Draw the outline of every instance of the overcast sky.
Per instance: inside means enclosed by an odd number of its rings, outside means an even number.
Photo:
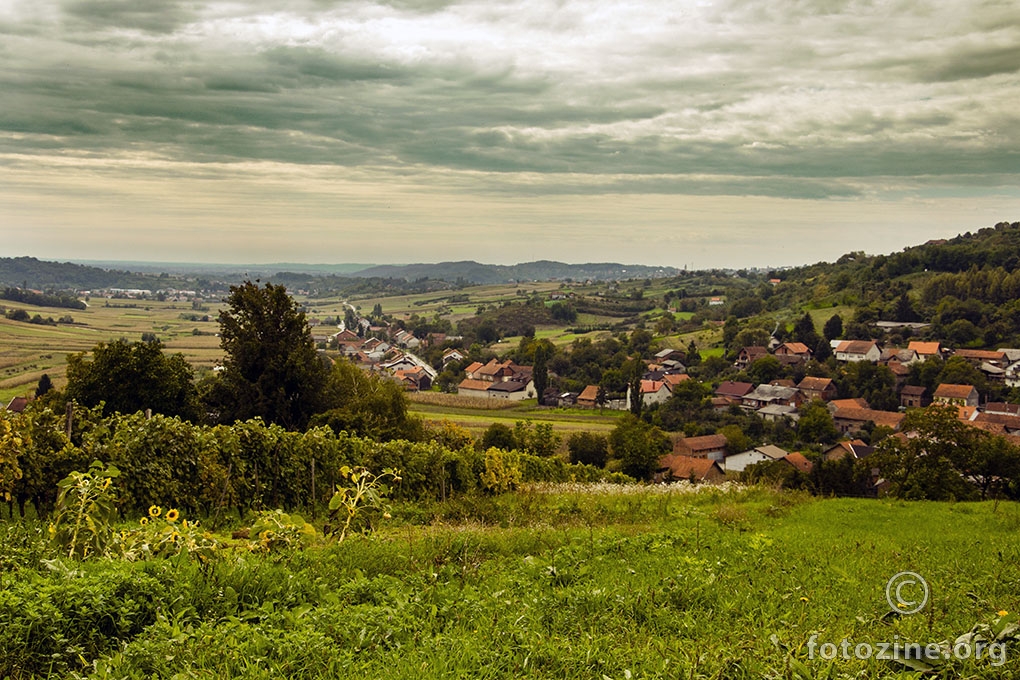
[[[426,262],[466,258],[499,264],[545,259],[695,266],[765,266],[832,260],[853,249],[876,253],[1020,218],[1020,7],[1018,0],[770,0],[748,1],[419,0],[359,1],[0,0],[0,254],[60,259],[239,262]]]

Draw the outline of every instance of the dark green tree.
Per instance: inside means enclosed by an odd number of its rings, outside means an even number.
[[[549,384],[548,377],[548,359],[552,349],[551,343],[546,340],[535,341],[533,367],[533,378],[535,390],[540,406],[543,402],[545,391]]]
[[[513,430],[508,426],[502,423],[494,422],[484,431],[481,444],[484,451],[493,448],[507,450],[512,450],[516,448],[516,442]]]
[[[868,463],[879,469],[881,474],[890,484],[890,494],[913,500],[963,500],[976,498],[980,491],[967,478],[977,464],[975,452],[980,451],[988,434],[959,420],[956,407],[934,404],[924,409],[915,409],[908,411],[901,426],[902,430],[911,432],[913,436],[906,439],[888,437],[879,443],[875,454],[868,458]]]
[[[639,356],[644,356],[648,354],[653,340],[653,336],[649,331],[639,328],[632,332],[629,340],[629,344],[631,352]]]
[[[834,423],[833,418],[826,405],[822,400],[816,399],[802,405],[800,409],[800,417],[797,424],[797,433],[800,440],[806,443],[818,443],[829,444],[835,442],[839,438],[839,433]]]
[[[200,412],[197,388],[194,383],[192,369],[181,353],[166,355],[160,341],[131,343],[123,339],[108,343],[100,343],[92,350],[90,359],[85,352],[68,356],[66,398],[92,408],[105,401],[104,414],[117,412],[128,414],[149,409],[156,413],[197,421]]]
[[[887,366],[874,364],[868,361],[850,362],[845,368],[843,376],[838,379],[842,392],[852,397],[863,397],[873,409],[893,411],[900,405],[896,395],[896,377]]]
[[[987,381],[983,374],[963,357],[953,356],[946,360],[936,380],[936,385],[944,384],[974,385],[980,393],[987,392]]]
[[[39,379],[35,393],[36,398],[42,397],[53,389],[53,384],[49,375],[44,373]]]
[[[921,320],[914,308],[911,300],[905,291],[897,300],[894,310],[894,320],[902,322],[915,322]]]
[[[757,384],[768,383],[777,378],[783,373],[783,367],[779,360],[773,355],[767,355],[755,360],[747,367],[746,371],[750,379]]]
[[[803,316],[799,318],[795,324],[793,334],[795,340],[804,344],[813,350],[818,345],[820,338],[815,329],[814,321],[809,313],[805,312]]]
[[[328,367],[318,355],[305,316],[283,286],[268,283],[261,287],[256,282],[246,281],[238,286],[232,286],[226,300],[228,307],[219,314],[221,346],[226,353],[224,368],[209,395],[210,405],[219,411],[221,421],[230,422],[258,417],[292,430],[304,428],[312,415],[322,410]]]
[[[826,340],[831,340],[839,338],[843,332],[843,322],[841,317],[837,314],[835,314],[826,321],[823,328],[823,335]]]
[[[686,362],[688,366],[698,366],[703,361],[699,350],[694,340],[692,339],[689,344],[687,349]]]
[[[591,465],[602,468],[606,465],[608,458],[608,440],[606,436],[590,432],[574,432],[567,438],[567,445],[571,463]]]
[[[626,414],[610,434],[609,440],[614,466],[624,473],[641,480],[649,479],[659,466],[659,460],[672,449],[669,437],[658,428],[648,424],[631,414]]]

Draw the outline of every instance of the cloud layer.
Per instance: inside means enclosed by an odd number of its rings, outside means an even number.
[[[383,2],[208,2],[176,0],[13,0],[0,5],[0,220],[12,226],[12,242],[41,256],[74,257],[78,248],[113,248],[134,259],[164,259],[168,248],[181,259],[276,259],[282,248],[301,259],[379,261],[468,257],[489,247],[498,261],[527,260],[535,249],[560,259],[614,259],[620,248],[651,263],[721,265],[751,238],[759,258],[769,252],[769,240],[814,226],[813,247],[777,248],[791,263],[841,252],[841,230],[858,224],[859,236],[889,234],[885,245],[858,244],[869,250],[892,250],[938,228],[964,230],[1020,214],[1020,7],[1011,1],[964,2],[787,0],[766,3],[666,1],[604,2],[573,0],[510,2],[419,0]],[[640,248],[637,241],[658,238],[673,250]],[[407,249],[388,250],[392,235],[405,239]],[[719,215],[761,227],[738,227]],[[251,236],[238,253],[238,232]],[[494,238],[504,247],[478,246]]]

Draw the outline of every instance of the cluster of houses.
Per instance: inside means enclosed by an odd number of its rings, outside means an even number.
[[[493,398],[516,401],[537,397],[533,376],[533,367],[519,365],[511,360],[502,361],[492,359],[485,364],[475,361],[465,368],[466,377],[458,384],[458,394],[462,396]]]
[[[990,402],[981,404],[977,388],[968,384],[939,384],[932,395],[924,387],[904,385],[911,364],[934,357],[962,356],[991,380],[1000,380],[1011,386],[1020,385],[1020,349],[948,351],[937,342],[911,342],[907,348],[882,348],[874,341],[835,341],[832,346],[837,360],[842,362],[867,361],[888,366],[896,378],[901,408],[895,412],[871,409],[864,399],[837,399],[837,389],[832,379],[808,376],[796,384],[787,379],[758,385],[745,382],[725,381],[715,389],[711,404],[719,410],[737,407],[755,412],[767,421],[785,417],[796,422],[799,406],[815,398],[825,402],[840,433],[847,438],[823,452],[823,460],[836,460],[849,456],[855,459],[864,459],[875,450],[856,437],[867,423],[890,428],[898,436],[906,436],[900,430],[906,409],[937,403],[955,406],[961,420],[974,427],[1020,441],[1020,405]],[[725,437],[719,434],[675,439],[673,452],[660,460],[658,477],[712,482],[724,479],[727,473],[741,472],[751,465],[766,461],[781,462],[803,472],[810,472],[813,463],[798,452],[787,452],[775,445],[766,445],[727,456]],[[786,364],[809,360],[811,350],[800,343],[783,343],[773,353],[764,347],[744,347],[739,354],[737,365],[745,367],[766,354],[774,355]],[[881,485],[881,480],[874,479],[873,486]]]
[[[350,329],[345,329],[324,337],[328,346],[339,351],[366,371],[379,373],[394,379],[409,391],[430,390],[438,373],[432,366],[409,350],[421,346],[423,342],[403,330],[399,330],[392,335],[391,342],[375,337],[362,337]],[[435,342],[443,342],[447,338],[443,336],[442,340],[431,340]],[[387,331],[384,327],[377,331]]]
[[[789,452],[777,446],[768,444],[730,455],[726,455],[726,437],[717,434],[694,437],[678,438],[674,443],[674,451],[660,458],[657,480],[688,480],[699,482],[717,483],[725,480],[728,473],[739,473],[758,463],[773,462],[789,466],[793,469],[808,474],[815,464],[800,452]],[[874,452],[875,448],[858,439],[840,441],[822,452],[822,459],[828,461],[839,460],[849,456],[855,459],[863,459]],[[873,487],[880,484],[877,478],[871,482]]]

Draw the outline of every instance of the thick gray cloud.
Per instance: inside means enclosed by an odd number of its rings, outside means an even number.
[[[936,199],[971,198],[978,187],[1001,209],[1014,210],[1020,202],[1020,6],[1008,1],[890,2],[803,0],[767,2],[664,0],[623,3],[592,0],[489,2],[482,0],[235,2],[188,0],[16,0],[0,5],[0,92],[0,209],[45,233],[48,224],[72,224],[75,218],[43,203],[60,193],[122,203],[139,224],[147,220],[147,179],[215,197],[214,224],[228,215],[232,197],[248,206],[268,177],[287,185],[280,195],[316,197],[298,209],[311,223],[341,213],[357,193],[400,196],[403,219],[420,211],[459,204],[488,215],[496,235],[512,225],[498,217],[504,200],[530,201],[535,223],[564,222],[565,197],[634,195],[677,208],[687,196],[792,200],[806,222],[827,202],[859,206],[863,219],[876,221],[892,200],[937,213]],[[394,213],[370,207],[359,207],[359,224],[390,225]],[[677,219],[677,228],[691,229],[696,212]],[[83,210],[99,221],[105,210],[96,204]],[[648,229],[661,229],[669,220],[658,216]],[[427,221],[438,230],[444,221],[433,213]],[[619,224],[636,219],[620,212]]]

